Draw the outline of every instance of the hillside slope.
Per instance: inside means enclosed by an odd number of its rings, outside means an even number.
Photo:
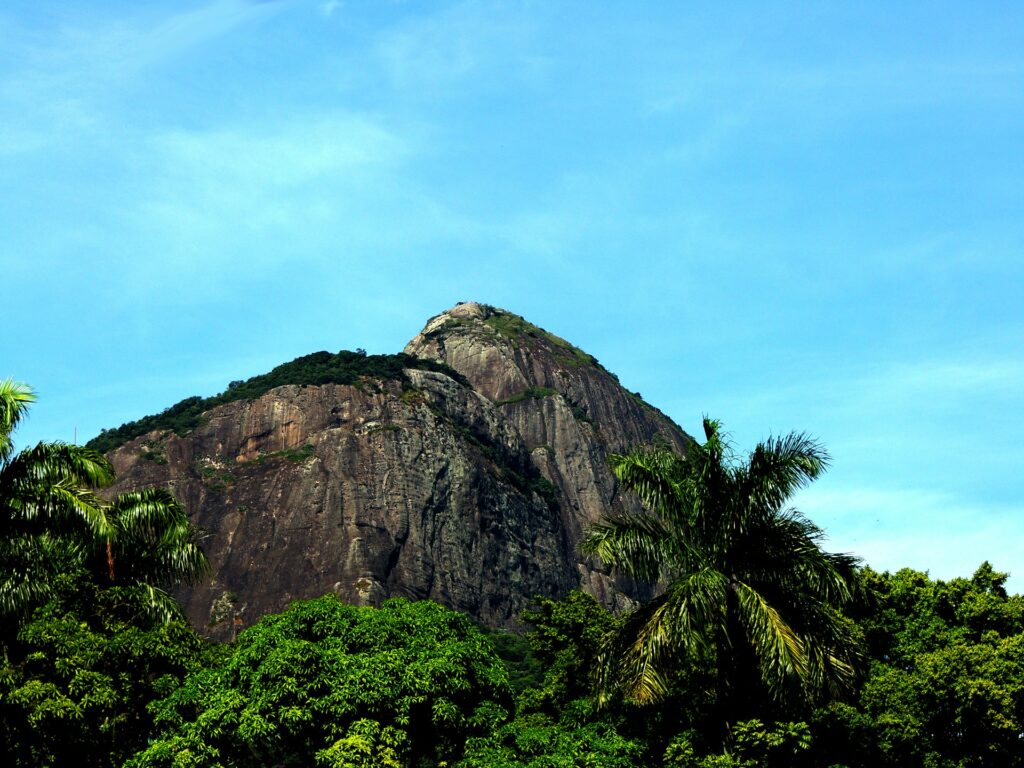
[[[285,384],[238,399],[222,398],[179,430],[159,426],[114,448],[110,453],[119,477],[115,491],[150,485],[168,486],[184,501],[194,521],[210,533],[205,545],[214,569],[210,581],[180,593],[189,618],[199,629],[222,638],[296,598],[334,592],[355,603],[376,603],[389,595],[429,598],[472,615],[491,626],[510,627],[534,594],[558,596],[580,586],[611,607],[627,604],[636,587],[613,578],[578,555],[577,546],[585,526],[600,514],[634,508],[634,500],[622,497],[608,469],[608,454],[660,437],[684,451],[688,438],[668,419],[627,391],[589,355],[515,315],[470,302],[436,316],[405,348],[406,367],[331,383]]]

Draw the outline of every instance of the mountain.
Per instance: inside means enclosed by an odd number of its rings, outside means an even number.
[[[627,390],[588,353],[511,313],[478,303],[463,303],[430,319],[400,355],[368,356],[361,352],[315,353],[229,388],[212,399],[190,398],[162,413],[101,434],[92,445],[107,451],[120,478],[113,492],[154,485],[170,488],[185,504],[194,521],[209,533],[205,545],[214,569],[210,581],[179,593],[189,619],[206,634],[223,637],[296,599],[334,592],[352,603],[376,603],[389,596],[432,599],[498,627],[517,627],[518,615],[535,595],[560,596],[579,586],[610,607],[623,607],[644,590],[594,565],[576,551],[586,526],[600,515],[637,509],[635,499],[622,495],[608,468],[608,455],[660,438],[684,452],[689,439],[671,420]]]

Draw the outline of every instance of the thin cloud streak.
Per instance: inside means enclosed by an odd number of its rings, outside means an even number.
[[[138,85],[149,70],[231,32],[246,23],[266,19],[278,11],[272,4],[255,4],[238,0],[219,0],[190,11],[175,13],[151,20],[140,13],[134,18],[95,18],[84,21],[64,22],[45,36],[38,32],[15,41],[9,50],[9,64],[0,70],[0,92],[7,107],[0,111],[6,125],[2,136],[12,141],[0,142],[0,153],[12,155],[37,152],[55,144],[66,145],[70,138],[92,135],[107,129],[116,119],[116,103]]]

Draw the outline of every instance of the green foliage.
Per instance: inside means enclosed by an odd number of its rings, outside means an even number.
[[[989,632],[1004,637],[1024,631],[1024,596],[1007,596],[1004,585],[1008,574],[995,572],[991,565],[985,561],[970,579],[959,578],[948,581],[932,580],[925,573],[903,569],[894,574],[879,574],[869,569],[863,571],[864,587],[870,597],[870,603],[861,620],[872,657],[897,667],[907,668],[917,655],[958,644],[980,642]]]
[[[469,739],[465,758],[457,764],[457,768],[634,768],[642,763],[644,744],[625,738],[611,725],[604,722],[575,724],[557,723],[542,713],[521,716],[489,736]]]
[[[250,461],[258,463],[270,460],[280,459],[294,463],[302,463],[308,460],[314,456],[315,450],[314,446],[310,444],[305,444],[298,448],[289,448],[267,453],[260,453]]]
[[[162,465],[166,465],[168,460],[164,451],[162,443],[158,442],[153,443],[148,442],[143,445],[141,456],[142,460],[152,461],[157,464]]]
[[[1024,599],[1005,594],[1005,576],[984,562],[971,579],[931,580],[926,574],[906,569],[893,574],[864,570],[867,599],[860,619],[871,648],[872,668],[856,706],[832,707],[817,714],[812,725],[816,734],[814,750],[822,763],[839,760],[858,768],[965,768],[1024,765],[1020,741],[1024,728]]]
[[[810,729],[805,722],[774,722],[766,724],[759,719],[737,722],[730,730],[727,751],[720,753],[699,756],[694,746],[695,734],[691,731],[686,731],[676,737],[666,749],[663,764],[666,768],[791,768],[807,764],[805,760],[812,741]]]
[[[916,656],[912,669],[904,670],[891,667],[877,671],[866,684],[862,697],[863,708],[873,720],[879,748],[887,765],[971,767],[1022,765],[1021,735],[1024,731],[1024,634],[990,643],[965,643]]]
[[[582,548],[642,581],[667,584],[656,598],[626,617],[621,630],[608,642],[604,690],[618,690],[641,705],[659,701],[671,691],[673,673],[689,659],[713,666],[719,676],[715,687],[722,724],[786,708],[794,712],[852,686],[859,654],[855,627],[840,611],[852,602],[854,558],[826,553],[818,546],[823,533],[797,511],[784,507],[790,495],[823,472],[829,458],[822,447],[805,435],[794,434],[760,443],[745,461],[737,461],[717,422],[705,418],[706,444],[691,444],[684,459],[662,446],[612,458],[614,473],[624,487],[637,493],[647,512],[603,519],[593,526]]]
[[[576,420],[587,424],[594,425],[594,421],[589,415],[585,408],[575,403],[570,403],[571,413]]]
[[[617,716],[598,712],[589,697],[592,691],[592,673],[601,640],[615,619],[591,597],[577,590],[561,600],[538,597],[521,618],[532,627],[525,637],[509,644],[530,662],[534,685],[520,690],[517,718],[489,735],[469,740],[464,760],[458,764],[458,768],[574,768],[634,766],[641,764],[645,748],[644,742],[622,735]],[[528,653],[521,647],[524,638],[532,650]]]
[[[522,402],[527,400],[542,399],[558,395],[557,390],[545,387],[530,387],[525,390],[509,398],[501,400],[495,401],[495,406],[502,406],[514,403]]]
[[[120,766],[132,753],[144,747],[153,727],[146,705],[179,684],[187,672],[198,668],[202,648],[198,636],[182,622],[153,622],[148,617],[148,597],[141,588],[100,589],[82,573],[61,575],[55,579],[56,598],[40,609],[21,630],[0,676],[0,751],[8,757],[4,765],[13,768],[45,765]]]
[[[594,674],[603,641],[616,624],[614,617],[590,596],[576,589],[562,600],[538,597],[522,616],[523,621],[531,625],[527,638],[533,649],[533,653],[545,669],[542,685],[523,694],[521,706],[528,710],[541,710],[554,715],[572,700],[591,695],[594,687]]]
[[[500,630],[488,630],[482,629],[499,659],[503,662],[508,672],[510,687],[513,693],[518,696],[525,691],[540,686],[544,678],[544,668],[542,662],[537,657],[528,638],[518,633]]]
[[[149,609],[153,618],[167,623],[181,614],[178,604],[162,589],[197,582],[209,573],[209,563],[200,545],[201,531],[190,522],[184,509],[171,493],[162,489],[150,488],[119,494],[105,509],[110,525],[110,532],[105,538],[95,538],[80,548],[81,556],[79,561],[85,568],[89,576],[99,584],[109,586],[137,586],[147,595]]]
[[[196,396],[187,398],[157,414],[124,424],[117,428],[103,431],[86,445],[91,449],[106,453],[140,436],[155,430],[168,430],[180,435],[185,434],[199,425],[203,413],[219,405],[235,401],[256,399],[275,387],[287,385],[359,384],[364,378],[407,382],[405,369],[418,369],[442,372],[468,388],[469,382],[462,375],[442,363],[413,357],[404,353],[392,355],[371,355],[343,350],[333,354],[323,351],[304,356],[276,367],[268,373],[256,376],[244,381],[233,382],[220,394],[206,398]]]
[[[257,766],[272,765],[434,765],[460,757],[466,737],[490,732],[507,720],[510,695],[506,671],[483,636],[466,617],[427,601],[388,600],[378,609],[353,607],[330,596],[316,600],[296,602],[282,614],[266,617],[240,635],[233,652],[222,664],[190,675],[184,686],[153,707],[160,733],[147,750],[128,763],[136,767],[193,765]]]
[[[82,542],[106,539],[112,530],[106,504],[93,492],[114,482],[113,468],[103,456],[92,450],[62,443],[41,443],[15,453],[12,433],[36,397],[27,386],[7,380],[0,382],[0,621],[0,645],[5,644],[20,621],[51,595],[52,577],[64,561],[79,554]]]
[[[553,510],[558,508],[561,496],[561,491],[557,486],[538,473],[532,477],[527,481],[527,487],[529,491],[537,494],[549,509]]]
[[[563,339],[527,321],[520,316],[488,306],[485,308],[491,313],[485,318],[484,323],[502,336],[508,339],[515,345],[530,339],[543,341],[552,349],[559,362],[572,367],[589,366],[599,366],[598,360]]]

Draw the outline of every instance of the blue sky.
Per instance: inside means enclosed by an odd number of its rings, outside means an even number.
[[[0,257],[6,279],[7,330],[0,338],[0,375],[30,383],[40,396],[17,441],[88,439],[98,432],[320,348],[397,352],[431,315],[465,299],[507,307],[584,348],[694,435],[704,413],[721,418],[741,450],[770,435],[801,429],[821,438],[834,457],[832,470],[795,501],[830,533],[829,547],[855,552],[876,568],[918,567],[940,577],[969,574],[986,557],[1024,589],[1024,50],[1024,6],[1018,3],[681,3],[218,1],[130,2],[13,1],[0,6]]]

